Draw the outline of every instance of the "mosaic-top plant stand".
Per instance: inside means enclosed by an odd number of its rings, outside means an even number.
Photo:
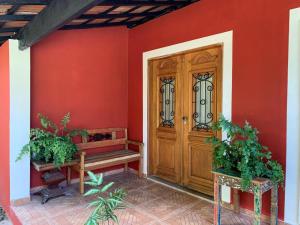
[[[260,225],[261,223],[262,198],[262,194],[270,190],[271,190],[271,214],[270,225],[278,225],[278,219],[277,215],[278,211],[278,185],[272,183],[270,179],[259,178],[252,180],[251,184],[247,192],[254,194],[254,218],[253,225]],[[235,190],[241,190],[241,178],[224,174],[220,172],[214,172],[214,225],[221,225],[221,186],[225,185],[234,189]],[[236,212],[239,212],[239,204],[238,191],[234,191],[234,208]]]

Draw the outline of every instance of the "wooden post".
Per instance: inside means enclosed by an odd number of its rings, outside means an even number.
[[[261,218],[262,202],[262,192],[260,186],[256,185],[255,184],[254,191],[254,220],[253,224],[256,225],[261,225]]]
[[[214,179],[214,225],[221,225],[221,185],[219,185],[219,179],[218,175],[215,174]]]
[[[85,155],[86,153],[85,152],[81,152],[80,157],[80,194],[84,194],[84,174],[85,170],[84,169]]]
[[[277,225],[278,223],[278,216],[277,218],[278,212],[278,185],[276,184],[274,184],[272,189],[271,190],[271,216],[270,225]]]

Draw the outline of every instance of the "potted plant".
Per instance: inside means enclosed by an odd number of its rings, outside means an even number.
[[[103,183],[103,174],[97,175],[96,176],[93,172],[87,171],[90,178],[90,181],[84,183],[91,186],[93,188],[86,192],[84,196],[90,196],[95,195],[97,199],[89,203],[89,207],[95,207],[94,211],[92,212],[85,225],[97,225],[107,223],[108,225],[110,220],[118,224],[119,222],[117,217],[114,211],[120,209],[124,208],[123,204],[122,204],[126,195],[124,189],[117,189],[112,192],[108,192],[108,197],[105,197],[102,195],[112,187],[114,183],[111,182],[101,187]]]
[[[71,117],[69,112],[64,116],[59,125],[57,125],[47,117],[39,113],[38,116],[42,128],[34,128],[30,130],[30,139],[29,143],[24,146],[19,155],[17,160],[21,160],[24,155],[30,154],[31,160],[36,161],[47,163],[53,163],[57,167],[59,167],[65,163],[71,161],[74,157],[77,151],[77,147],[73,140],[74,136],[80,136],[85,137],[88,135],[86,130],[78,129],[68,129],[67,126],[69,124]]]
[[[246,121],[243,127],[237,125],[227,120],[222,115],[217,123],[213,124],[213,130],[218,131],[222,130],[227,136],[224,140],[214,137],[208,138],[208,142],[213,145],[213,168],[226,174],[241,177],[242,186],[242,190],[246,190],[248,189],[252,179],[259,177],[267,178],[277,184],[283,184],[284,180],[284,174],[281,165],[276,161],[271,159],[272,155],[266,146],[262,146],[259,142],[257,129],[253,127]]]

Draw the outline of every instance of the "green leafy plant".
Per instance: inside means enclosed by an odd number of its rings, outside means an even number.
[[[6,219],[6,215],[4,210],[0,207],[0,222]]]
[[[85,183],[91,186],[93,188],[86,192],[84,196],[96,195],[96,200],[89,203],[89,207],[96,207],[92,213],[85,224],[86,225],[99,225],[100,221],[102,225],[104,222],[108,222],[111,220],[118,224],[118,219],[114,212],[115,210],[124,208],[123,201],[126,195],[123,189],[117,189],[109,193],[107,198],[103,197],[103,193],[107,192],[115,183],[111,182],[101,187],[103,183],[103,174],[96,175],[92,172],[88,171],[88,174],[91,180]]]
[[[70,129],[66,126],[70,123],[71,117],[69,112],[64,116],[59,125],[56,124],[47,117],[39,113],[38,115],[42,128],[34,128],[30,130],[30,139],[29,143],[24,146],[19,155],[17,160],[23,159],[24,155],[30,154],[32,160],[36,161],[40,161],[48,163],[54,163],[54,165],[58,167],[66,162],[71,161],[74,157],[77,151],[77,147],[73,141],[73,137],[78,136],[86,137],[88,135],[86,130],[76,129]]]
[[[254,128],[247,122],[241,127],[232,123],[221,116],[218,122],[213,125],[213,130],[216,131],[222,131],[221,130],[227,134],[227,138],[224,140],[214,137],[208,138],[208,142],[212,144],[214,149],[213,154],[213,165],[214,169],[221,169],[226,173],[230,175],[239,175],[242,179],[242,189],[247,190],[248,189],[252,179],[259,177],[269,178],[273,182],[277,184],[283,184],[284,180],[284,174],[281,165],[276,161],[271,159],[272,155],[270,151],[268,151],[267,147],[260,144],[258,138],[258,132],[256,128]]]

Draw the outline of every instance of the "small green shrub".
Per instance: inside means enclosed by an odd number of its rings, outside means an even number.
[[[6,215],[4,209],[3,211],[2,207],[0,207],[0,222],[6,219]]]
[[[259,177],[269,178],[274,183],[283,185],[284,179],[284,174],[281,166],[277,161],[271,160],[272,156],[271,152],[267,150],[267,147],[263,146],[259,143],[257,129],[252,127],[248,122],[245,122],[245,126],[241,127],[232,123],[222,116],[213,126],[213,130],[217,132],[221,130],[227,134],[227,138],[224,140],[220,140],[219,138],[215,137],[208,138],[208,142],[212,144],[214,149],[213,154],[213,165],[214,169],[222,168],[226,174],[230,174],[237,172],[242,179],[242,189],[246,190],[248,189],[252,179]]]
[[[67,128],[71,118],[70,113],[67,113],[63,118],[60,123],[60,125],[57,125],[47,117],[41,114],[38,115],[42,128],[35,128],[31,129],[30,134],[30,142],[24,146],[19,155],[17,159],[18,160],[22,159],[24,155],[30,154],[32,160],[37,161],[41,161],[47,163],[54,163],[58,167],[66,162],[71,161],[77,151],[77,146],[73,142],[72,138],[79,135],[83,137],[87,135],[87,131],[79,129],[75,129],[71,130]]]
[[[126,195],[123,189],[117,189],[109,193],[108,197],[103,197],[103,193],[107,191],[113,186],[113,182],[109,183],[101,188],[101,186],[103,183],[103,175],[96,175],[92,172],[88,171],[88,174],[91,180],[85,183],[93,187],[93,188],[86,192],[84,196],[96,195],[97,199],[89,203],[89,207],[96,207],[92,213],[85,224],[86,225],[95,225],[103,224],[103,222],[108,222],[111,220],[118,224],[118,219],[114,212],[115,210],[124,208],[123,204],[122,204]]]

